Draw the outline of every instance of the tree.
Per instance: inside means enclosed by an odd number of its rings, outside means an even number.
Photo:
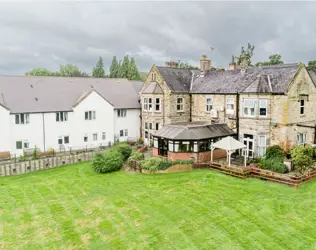
[[[259,62],[254,65],[259,66],[263,66],[274,65],[283,64],[283,61],[281,59],[281,55],[277,54],[274,54],[269,56],[269,61]]]
[[[25,73],[25,75],[36,76],[52,76],[56,74],[55,72],[52,72],[44,68],[35,68],[30,71]]]
[[[110,72],[109,77],[112,78],[118,78],[119,76],[120,70],[120,66],[117,60],[116,56],[113,56],[112,62],[110,68]]]
[[[93,67],[93,74],[92,72],[93,77],[101,78],[105,77],[105,73],[103,61],[102,57],[99,57],[98,61],[97,62],[95,67]]]
[[[312,61],[309,61],[308,63],[307,70],[310,70],[315,72],[316,74],[316,60]]]
[[[129,63],[129,58],[126,54],[126,57],[125,55],[122,63],[120,67],[119,76],[121,78],[128,78]]]
[[[84,75],[79,69],[77,66],[71,64],[67,64],[65,65],[61,65],[59,71],[60,75],[64,77],[80,77]]]
[[[238,59],[237,64],[240,65],[241,65],[242,61],[245,60],[247,64],[247,65],[251,65],[251,57],[253,56],[253,52],[255,48],[255,46],[252,46],[249,42],[247,48],[245,51],[244,46],[242,46],[240,55],[236,58]]]
[[[313,148],[310,146],[298,145],[300,146],[296,146],[291,152],[291,155],[294,165],[295,170],[299,172],[300,174],[304,174],[312,167],[313,161],[312,159],[313,155]]]
[[[133,57],[132,57],[129,65],[128,74],[128,79],[131,80],[140,80],[140,77],[137,66],[136,67],[136,63]]]

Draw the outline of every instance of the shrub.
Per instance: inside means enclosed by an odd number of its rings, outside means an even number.
[[[284,159],[285,154],[284,150],[278,145],[273,145],[275,146],[271,146],[267,148],[265,156],[266,159],[273,158],[281,158],[283,161],[283,157]]]
[[[109,150],[102,155],[102,154],[97,154],[94,158],[92,164],[92,166],[95,172],[100,173],[106,173],[110,172],[117,171],[122,167],[123,163],[123,158],[121,153],[117,150]]]
[[[173,165],[177,165],[178,164],[182,165],[183,164],[193,164],[194,163],[194,159],[189,159],[191,160],[177,160],[172,162]]]
[[[115,150],[122,154],[123,158],[123,161],[127,160],[130,156],[132,152],[132,147],[126,143],[119,143],[112,149],[111,150],[111,151]]]
[[[286,166],[283,162],[283,158],[281,162],[281,158],[275,157],[277,158],[263,158],[259,164],[263,169],[271,170],[278,173],[286,173],[288,172],[288,168]]]
[[[39,158],[39,151],[37,147],[35,146],[33,151],[32,154],[32,159],[34,160]]]
[[[130,157],[129,157],[127,162],[129,163],[127,164],[133,164],[133,163],[138,161],[139,162],[143,160],[144,160],[144,154],[136,151],[133,151]]]
[[[155,157],[151,157],[153,158],[150,158],[141,162],[141,167],[146,170],[153,171],[161,170],[165,170],[172,166],[173,165],[172,162],[166,159],[159,158]]]
[[[294,169],[300,173],[300,174],[304,174],[305,173],[311,168],[312,168],[313,160],[312,160],[314,149],[310,146],[298,145],[300,146],[296,146],[291,152],[291,156],[294,164]]]

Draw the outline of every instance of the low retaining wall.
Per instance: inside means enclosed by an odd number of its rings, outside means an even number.
[[[142,169],[142,173],[149,174],[161,174],[172,173],[181,172],[192,171],[193,167],[193,165],[191,164],[177,164],[165,170],[151,171]]]
[[[272,171],[266,170],[253,166],[249,166],[245,168],[241,167],[227,166],[211,163],[213,164],[194,164],[192,169],[211,169],[229,175],[237,177],[244,179],[249,178],[256,178],[272,182],[288,185],[293,187],[297,187],[302,184],[310,181],[316,178],[316,169],[313,169],[308,175],[302,176],[290,176],[286,174],[280,174]]]
[[[70,164],[88,161],[92,160],[97,153],[102,153],[106,151],[104,150],[98,151],[82,152],[82,153],[63,156],[58,156],[54,157],[35,160],[23,161],[14,163],[9,163],[0,165],[0,176],[7,176],[14,175],[23,174],[40,170],[48,169]]]

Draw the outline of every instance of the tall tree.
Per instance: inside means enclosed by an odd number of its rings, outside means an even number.
[[[82,75],[82,73],[77,66],[71,64],[67,64],[65,65],[61,65],[59,71],[60,75],[66,77],[81,77]]]
[[[119,76],[121,78],[128,78],[129,63],[129,58],[127,54],[126,57],[125,55],[122,63],[120,67],[120,71]]]
[[[120,66],[117,60],[116,56],[113,56],[112,62],[110,68],[110,72],[109,77],[112,78],[118,78],[119,76],[120,70]]]
[[[255,48],[256,47],[250,44],[252,43],[248,43],[247,49],[245,51],[244,46],[241,48],[241,52],[239,56],[236,58],[238,59],[237,64],[240,65],[243,60],[246,60],[247,64],[250,65],[251,65],[251,59],[253,55],[253,52]]]
[[[132,57],[129,65],[128,74],[128,79],[131,80],[140,80],[140,77],[138,69],[136,65],[136,63],[133,57]]]
[[[93,77],[101,78],[105,77],[105,73],[103,61],[102,57],[99,57],[98,61],[97,62],[95,67],[93,67],[93,74],[92,72]]]
[[[314,61],[309,61],[308,63],[307,70],[310,70],[315,72],[316,74],[316,60],[312,60]]]

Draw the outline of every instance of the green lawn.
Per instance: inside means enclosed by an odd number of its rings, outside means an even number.
[[[101,175],[93,173],[88,162],[24,175],[9,177],[0,177],[0,249],[175,249],[316,249],[316,181],[304,185],[297,189],[253,179],[242,180],[207,170],[161,175],[128,174],[123,172]]]

